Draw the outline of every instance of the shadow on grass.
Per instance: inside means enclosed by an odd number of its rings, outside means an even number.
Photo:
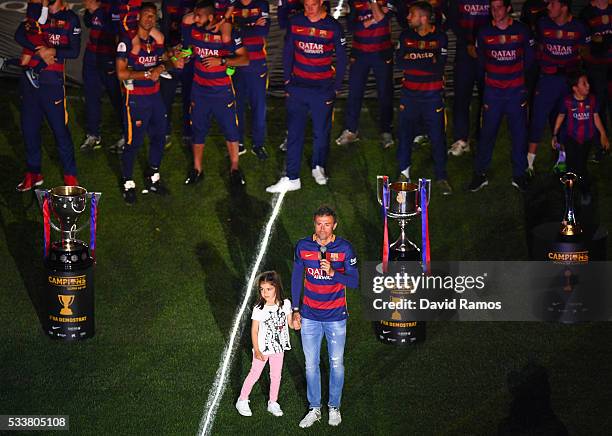
[[[534,434],[563,436],[568,434],[567,428],[552,409],[551,398],[551,388],[546,368],[535,362],[530,362],[518,371],[511,371],[507,377],[507,385],[512,398],[508,415],[498,425],[498,435],[504,436]]]
[[[26,290],[39,319],[42,323],[45,317],[44,281],[45,271],[42,255],[42,247],[39,243],[43,230],[42,221],[33,221],[28,218],[28,211],[34,209],[38,212],[38,204],[34,192],[19,193],[14,190],[11,179],[3,178],[0,182],[0,194],[2,203],[0,207],[0,225],[6,238],[8,250],[14,260]],[[17,174],[17,163],[8,156],[0,156],[0,173],[5,174]],[[9,222],[4,211],[9,211],[14,218]]]

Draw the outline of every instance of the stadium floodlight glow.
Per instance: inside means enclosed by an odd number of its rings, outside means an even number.
[[[273,226],[280,211],[286,191],[282,191],[278,196],[273,204],[273,210],[267,223],[262,237],[259,244],[257,256],[252,266],[251,272],[244,293],[242,302],[234,318],[229,340],[225,348],[221,358],[219,367],[205,407],[204,412],[199,425],[198,436],[207,435],[211,433],[212,427],[220,401],[225,389],[229,372],[234,355],[239,333],[242,327],[242,319],[246,310],[261,263],[266,252]]]

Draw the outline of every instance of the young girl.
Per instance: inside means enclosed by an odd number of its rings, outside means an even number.
[[[270,393],[267,410],[275,416],[282,416],[283,413],[277,401],[280,385],[284,353],[284,350],[291,350],[288,327],[292,325],[292,314],[289,299],[283,299],[282,292],[282,286],[280,276],[274,271],[268,271],[261,274],[258,279],[259,298],[253,310],[252,317],[251,337],[253,346],[253,356],[252,367],[243,384],[239,398],[236,404],[236,408],[241,415],[246,416],[252,415],[249,405],[249,395],[254,385],[261,375],[267,360],[270,364]]]

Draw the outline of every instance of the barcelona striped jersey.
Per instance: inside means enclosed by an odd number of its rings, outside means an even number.
[[[226,66],[221,65],[207,68],[201,61],[206,57],[212,56],[217,57],[230,57],[237,50],[243,47],[242,39],[236,30],[232,30],[232,36],[230,44],[223,44],[221,32],[214,32],[207,30],[205,26],[199,27],[195,24],[183,27],[183,45],[192,47],[194,54],[192,61],[194,64],[194,76],[193,81],[195,86],[201,87],[200,91],[207,95],[214,96],[226,95],[228,91],[232,88],[231,80],[226,71]]]
[[[80,44],[81,30],[79,18],[73,11],[64,8],[54,13],[49,13],[47,20],[45,24],[38,24],[42,33],[42,40],[47,47],[51,47],[56,48],[55,63],[46,67],[41,71],[39,79],[40,83],[47,83],[60,84],[64,83],[64,69],[65,59],[73,59],[78,57],[80,53]],[[36,52],[36,46],[31,43],[27,36],[28,28],[28,20],[20,25],[15,35],[16,41],[23,47],[33,52]],[[27,66],[33,68],[42,60],[37,56],[33,56]]]
[[[363,23],[373,19],[371,5],[369,0],[350,0],[349,4],[351,11],[349,19],[349,29],[353,34],[353,38],[351,50],[351,56],[354,57],[365,54],[378,54],[383,57],[387,57],[392,50],[391,33],[391,26],[389,14],[385,14],[384,18],[380,22],[375,22],[367,27]]]
[[[537,42],[537,49],[536,56],[542,72],[546,74],[563,74],[580,68],[581,59],[579,49],[587,45],[590,41],[587,29],[581,21],[571,16],[569,20],[564,24],[560,26],[553,21],[547,16],[540,18],[538,23]]]
[[[458,0],[451,3],[449,7],[449,14],[448,21],[451,29],[457,38],[457,45],[458,49],[465,46],[475,44],[476,39],[479,29],[488,23],[490,19],[489,0]]]
[[[247,5],[243,5],[241,1],[236,2],[235,9],[233,13],[234,21],[234,25],[239,29],[242,36],[243,45],[247,49],[249,61],[249,65],[245,67],[240,67],[242,71],[260,70],[266,67],[266,38],[268,35],[270,27],[269,5],[266,0],[253,0]],[[265,19],[265,25],[257,25],[256,22],[261,18]]]
[[[117,47],[117,58],[122,59],[127,59],[128,64],[128,68],[136,72],[145,71],[149,70],[161,64],[163,55],[165,51],[163,45],[156,43],[153,37],[149,35],[145,40],[137,36],[133,39],[125,34],[121,39]],[[155,82],[148,79],[142,80],[133,80],[134,89],[128,92],[132,95],[150,95],[158,92],[160,88],[159,80]],[[139,48],[137,52],[133,53],[133,40],[138,40],[139,44]]]
[[[84,17],[85,26],[89,28],[89,39],[86,46],[86,51],[84,57],[84,63],[92,65],[100,65],[108,63],[114,63],[116,51],[116,29],[112,21],[110,12],[101,7],[91,13],[86,11]]]
[[[313,88],[328,88],[332,85],[335,90],[340,89],[348,61],[345,48],[346,42],[341,25],[333,18],[327,14],[322,18],[315,22],[310,21],[305,15],[301,14],[290,19],[283,52],[284,79],[286,83],[299,86]],[[333,66],[334,53],[336,58],[336,67]]]
[[[419,98],[438,97],[444,86],[443,78],[447,55],[448,42],[446,33],[440,31],[433,27],[431,32],[421,35],[412,29],[403,30],[399,38],[396,59],[397,67],[403,69],[403,92]]]
[[[594,95],[590,94],[583,100],[576,99],[574,95],[570,94],[563,99],[559,112],[565,114],[564,125],[565,125],[563,139],[569,137],[581,144],[592,139],[595,135],[596,129],[594,122],[594,114],[598,112],[598,107]]]
[[[478,35],[477,42],[477,49],[480,67],[485,70],[485,84],[491,87],[503,89],[512,89],[525,87],[524,71],[531,66],[534,59],[534,42],[527,25],[511,19],[510,24],[507,28],[502,30],[493,23],[482,28]]]
[[[300,312],[302,317],[319,321],[336,321],[346,319],[348,315],[346,299],[346,287],[357,288],[359,279],[356,256],[350,243],[344,239],[334,236],[326,246],[325,257],[330,263],[335,273],[331,278],[320,267],[320,262],[322,258],[321,247],[314,236],[299,240],[295,249],[292,276],[292,308],[300,307]]]
[[[612,64],[612,3],[609,1],[607,7],[603,9],[598,8],[592,4],[586,6],[581,15],[581,18],[588,28],[591,38],[589,63],[598,64]]]

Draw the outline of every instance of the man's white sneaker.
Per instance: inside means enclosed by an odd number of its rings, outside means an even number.
[[[448,151],[448,154],[451,154],[455,156],[459,156],[464,153],[469,152],[470,149],[469,142],[462,140],[458,140],[452,144]]]
[[[83,143],[82,145],[81,143],[80,149],[84,151],[98,149],[101,147],[101,137],[88,134],[87,135]]]
[[[252,416],[252,414],[251,410],[249,406],[249,400],[242,400],[238,399],[235,406],[240,415],[245,416]]]
[[[330,407],[329,409],[329,413],[328,424],[331,426],[337,426],[341,423],[342,419],[341,418],[341,414],[339,409],[334,407]]]
[[[329,178],[325,175],[325,171],[323,167],[317,165],[313,170],[312,168],[312,175],[318,185],[326,185]]]
[[[301,183],[300,179],[291,180],[287,177],[283,177],[275,184],[271,185],[266,188],[266,192],[271,193],[279,193],[287,191],[293,191],[301,189]]]
[[[320,408],[312,408],[300,422],[299,425],[300,428],[307,428],[312,426],[315,422],[320,421],[321,417],[321,413]]]
[[[354,133],[346,129],[341,133],[341,134],[336,140],[336,144],[341,145],[346,145],[359,141],[358,135],[358,131]]]
[[[276,402],[268,401],[268,406],[267,408],[268,412],[277,417],[283,416],[283,412],[280,407],[280,405]]]

